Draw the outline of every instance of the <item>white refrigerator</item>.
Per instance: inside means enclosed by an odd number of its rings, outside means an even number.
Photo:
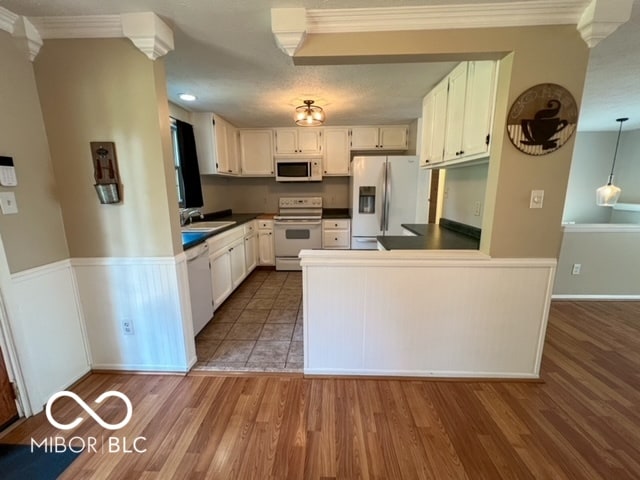
[[[352,214],[352,227],[351,249],[377,250],[376,236],[389,235],[402,235],[402,223],[415,223],[416,201],[419,167],[418,156],[358,156],[353,159],[350,186]]]

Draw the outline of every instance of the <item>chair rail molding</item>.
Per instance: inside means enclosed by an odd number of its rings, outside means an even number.
[[[450,5],[431,5],[394,7],[327,9],[271,8],[272,28],[278,46],[288,55],[293,56],[303,42],[307,33],[314,34],[361,32],[482,28],[517,27],[551,25],[575,25],[588,46],[592,48],[627,21],[630,17],[633,0],[557,0],[533,0],[496,3],[482,3]]]
[[[173,31],[159,16],[152,12],[144,12],[109,15],[65,16],[47,17],[29,17],[17,15],[5,8],[0,7],[0,29],[6,31],[16,38],[25,38],[29,58],[32,62],[36,57],[45,39],[104,38],[127,38],[143,53],[151,60],[156,60],[174,49],[174,42]]]

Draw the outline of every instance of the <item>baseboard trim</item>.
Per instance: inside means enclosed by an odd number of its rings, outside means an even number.
[[[396,370],[382,371],[384,370],[360,370],[318,369],[312,370],[304,368],[304,378],[326,378],[381,379],[390,380],[394,379],[411,380],[452,381],[489,382],[490,381],[527,381],[542,382],[541,378],[537,375],[530,373],[502,373],[480,372],[452,372],[424,371],[424,372],[412,370],[408,371]]]
[[[182,376],[186,376],[189,372],[173,371],[157,371],[135,370],[108,369],[93,369],[89,374],[99,374],[122,375],[161,375]]]
[[[97,364],[92,366],[92,372],[128,373],[146,373],[169,374],[175,374],[186,375],[189,371],[189,369],[180,368],[174,365],[143,365],[121,364]]]
[[[605,295],[581,294],[552,294],[552,300],[583,301],[640,301],[640,295],[611,295],[603,294]]]

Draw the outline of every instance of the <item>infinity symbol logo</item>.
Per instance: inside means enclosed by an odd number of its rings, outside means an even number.
[[[123,421],[116,424],[110,424],[102,420],[93,409],[88,406],[77,394],[67,391],[60,391],[50,397],[46,405],[46,415],[50,423],[55,427],[62,430],[69,430],[75,428],[83,421],[83,417],[78,417],[72,422],[68,424],[61,424],[54,419],[51,412],[51,407],[56,400],[61,397],[67,397],[71,398],[79,405],[102,427],[109,430],[116,430],[121,428],[128,424],[132,416],[133,408],[130,399],[123,393],[116,391],[107,391],[100,395],[95,401],[95,403],[100,403],[107,398],[112,397],[117,397],[123,400],[127,408],[127,413]]]

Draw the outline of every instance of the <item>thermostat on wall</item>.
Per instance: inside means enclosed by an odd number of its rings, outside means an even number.
[[[13,159],[12,157],[0,156],[0,185],[5,186],[17,186],[17,179]]]

